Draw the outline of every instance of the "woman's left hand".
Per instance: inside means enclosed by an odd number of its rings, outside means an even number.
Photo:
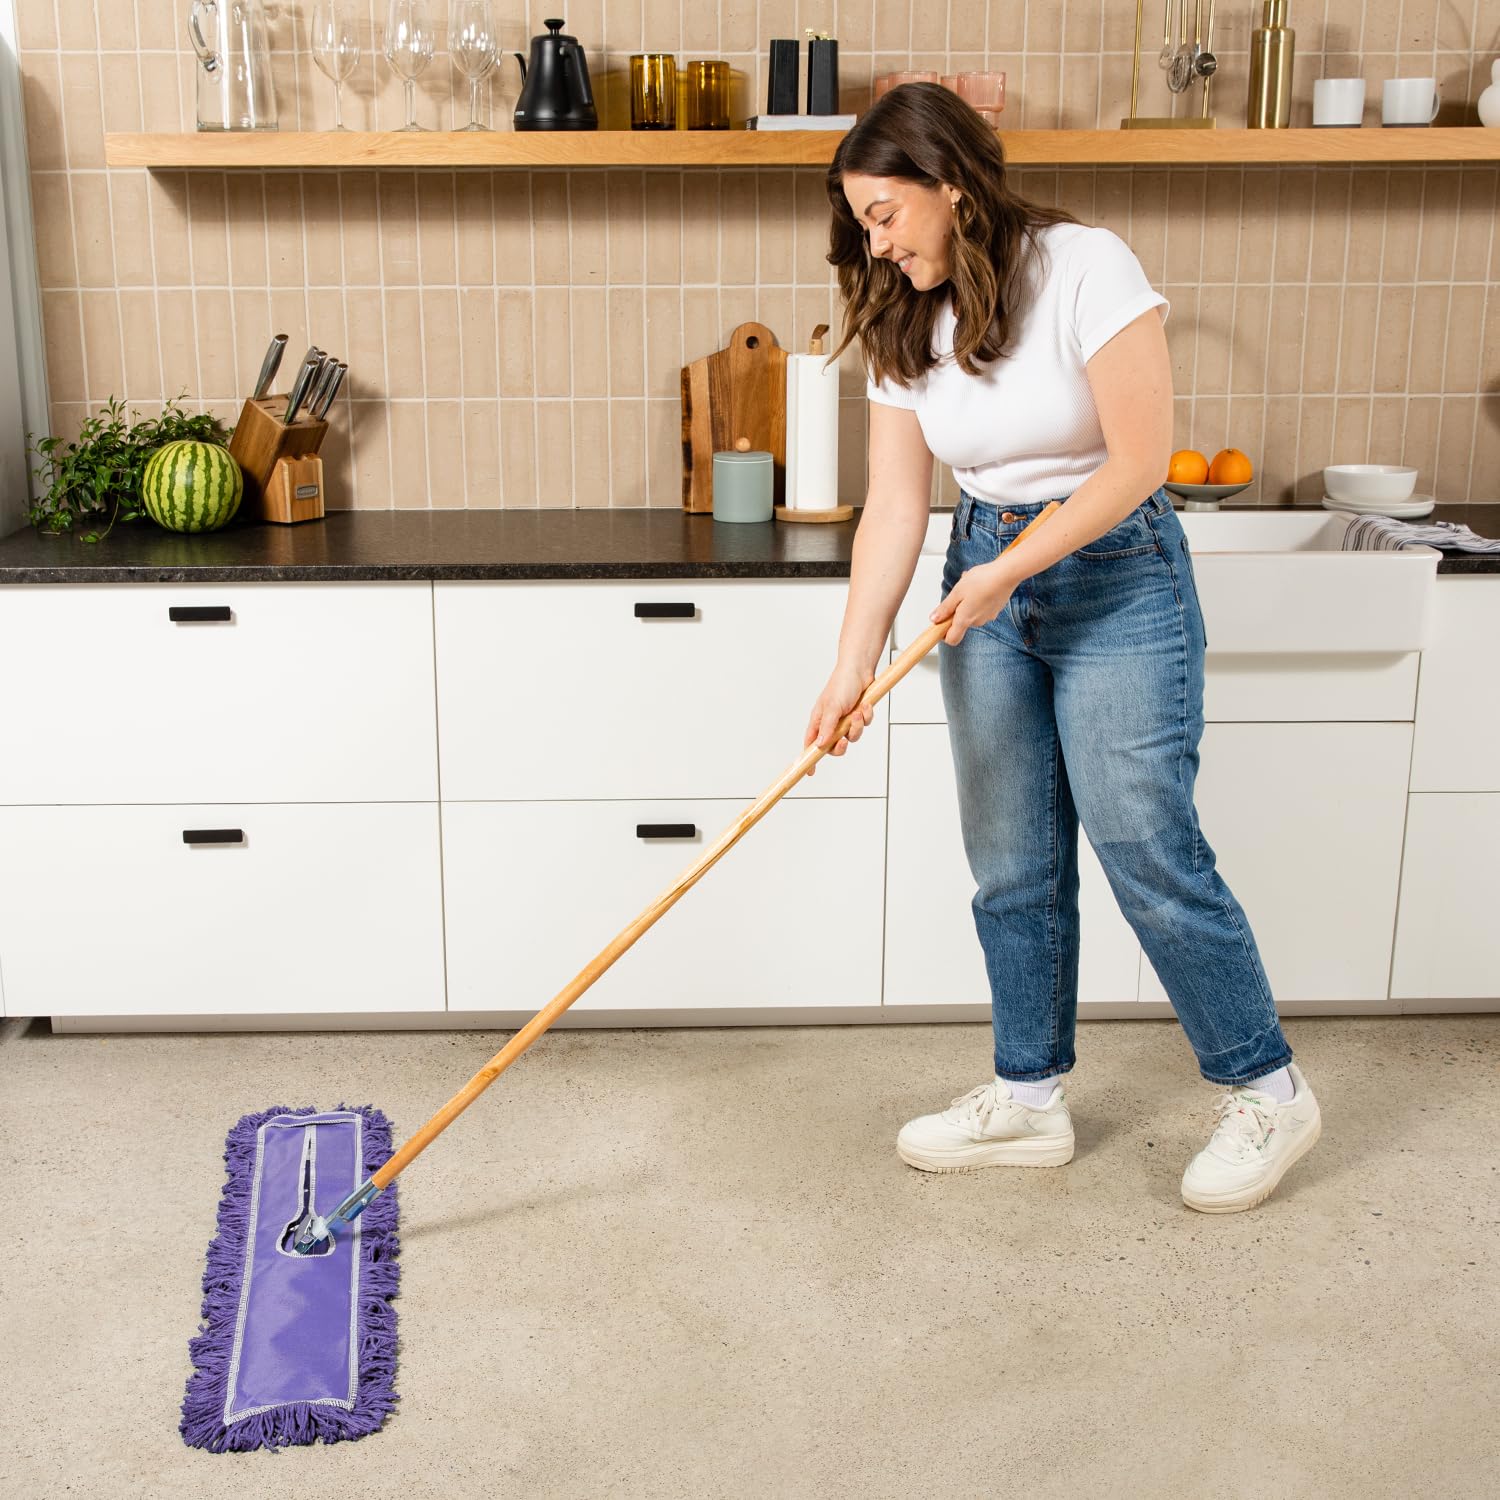
[[[1018,582],[1011,570],[1003,565],[1003,558],[974,567],[963,573],[948,595],[929,617],[934,624],[948,619],[953,622],[943,641],[950,646],[958,645],[967,631],[987,624],[998,616],[1005,607]]]

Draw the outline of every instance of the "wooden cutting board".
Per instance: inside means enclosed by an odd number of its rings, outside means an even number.
[[[735,329],[727,346],[682,368],[683,509],[690,512],[712,511],[712,455],[717,451],[768,451],[773,455],[775,504],[784,504],[786,425],[786,351],[777,344],[774,334],[764,325],[748,321]]]

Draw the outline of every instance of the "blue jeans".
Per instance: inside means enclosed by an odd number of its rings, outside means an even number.
[[[999,617],[953,646],[939,645],[941,681],[955,766],[965,851],[977,886],[972,907],[992,993],[996,1073],[1017,1082],[1064,1074],[1074,1066],[1079,940],[1077,837],[1081,822],[1124,914],[1161,979],[1207,1081],[1225,1085],[1246,1082],[1283,1066],[1291,1057],[1252,932],[1199,829],[1193,794],[1203,725],[1204,628],[1186,536],[1165,492],[1158,490],[1111,530],[1020,585]],[[1042,508],[1041,503],[998,507],[963,493],[955,515],[943,579],[944,599],[966,570],[993,560]]]

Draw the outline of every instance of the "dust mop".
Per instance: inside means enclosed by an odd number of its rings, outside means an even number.
[[[188,1445],[224,1452],[362,1437],[378,1429],[395,1404],[397,1249],[395,1195],[384,1196],[348,1237],[323,1242],[318,1254],[297,1254],[292,1242],[311,1218],[330,1211],[391,1154],[391,1125],[377,1108],[340,1108],[335,1110],[275,1109],[243,1116],[229,1132],[224,1155],[228,1171],[203,1280],[202,1329],[189,1345],[194,1371],[188,1380],[179,1429]]]

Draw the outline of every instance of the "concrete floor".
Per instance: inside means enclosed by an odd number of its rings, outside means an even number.
[[[1177,1197],[1183,1164],[1207,1137],[1212,1097],[1175,1022],[1085,1022],[1071,1090],[1079,1152],[1068,1168],[930,1177],[902,1166],[891,1147],[898,1126],[986,1077],[989,1033],[977,1025],[553,1033],[402,1177],[401,1408],[381,1433],[358,1443],[221,1457],[184,1448],[176,1429],[228,1127],[241,1113],[277,1105],[374,1102],[406,1137],[502,1042],[494,1034],[59,1037],[9,1024],[0,1038],[0,1223],[10,1248],[0,1300],[0,1492],[9,1497],[305,1496],[922,1497],[945,1495],[1227,1497],[1491,1497],[1500,1453],[1500,1068],[1500,1016],[1292,1020],[1286,1029],[1324,1109],[1324,1138],[1261,1210],[1218,1219],[1192,1214]]]

